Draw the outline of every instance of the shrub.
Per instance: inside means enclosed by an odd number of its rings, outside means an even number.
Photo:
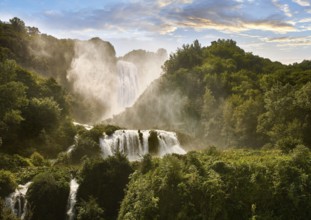
[[[81,162],[81,159],[86,156],[87,157],[92,158],[101,156],[100,155],[99,139],[97,142],[92,139],[89,137],[79,137],[75,144],[75,146],[71,152],[71,154],[70,156],[73,163],[77,163]]]
[[[107,125],[105,128],[105,133],[109,136],[113,134],[116,130],[120,129],[120,127],[112,125]]]
[[[42,166],[46,165],[46,162],[44,158],[40,153],[36,152],[34,152],[30,157],[30,159],[33,165],[36,166]]]
[[[83,201],[81,203],[79,207],[78,208],[78,213],[77,220],[104,220],[103,216],[104,212],[104,210],[97,204],[96,200],[92,197],[90,197],[90,198],[87,202]]]
[[[4,197],[8,195],[9,194],[14,191],[17,186],[15,179],[12,173],[8,171],[2,170],[0,170],[0,197]]]
[[[26,219],[35,220],[40,220],[44,219],[47,220],[64,219],[66,215],[66,210],[69,193],[69,183],[62,176],[62,174],[57,174],[49,172],[39,174],[34,178],[33,182],[29,188],[26,196],[28,200],[29,207],[28,208],[31,212],[31,216],[26,216]]]
[[[129,181],[129,176],[133,171],[128,160],[125,155],[120,153],[116,153],[115,157],[109,157],[105,160],[101,159],[97,160],[86,160],[81,171],[81,176],[82,180],[79,187],[77,195],[78,203],[81,203],[82,200],[87,201],[90,196],[97,198],[98,205],[104,210],[104,217],[108,219],[116,219],[121,202],[124,196],[124,189]]]
[[[31,165],[31,163],[26,159],[20,156],[15,154],[15,155],[4,154],[0,153],[0,165],[1,169],[9,170],[13,171],[18,170],[21,168],[26,167],[30,167]]]

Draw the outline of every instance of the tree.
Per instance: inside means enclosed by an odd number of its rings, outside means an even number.
[[[82,200],[81,204],[78,209],[78,213],[77,220],[104,220],[103,216],[104,212],[104,210],[97,204],[96,200],[92,197],[91,196],[87,202],[83,201]]]
[[[19,32],[21,32],[25,31],[25,25],[24,21],[23,21],[20,19],[16,17],[13,18],[9,20],[13,27],[13,28]]]
[[[24,116],[25,120],[23,123],[23,128],[27,133],[28,135],[36,137],[40,132],[44,130],[46,131],[50,131],[58,127],[60,121],[61,110],[59,107],[58,103],[53,100],[55,99],[48,97],[44,97],[46,98],[33,98],[30,102],[26,109],[25,108],[23,117]]]
[[[7,196],[12,192],[14,191],[17,186],[15,179],[12,173],[8,171],[2,170],[0,170],[0,199],[1,197],[3,198]]]
[[[109,157],[104,160],[86,160],[83,166],[81,173],[82,180],[79,187],[77,194],[78,202],[79,204],[82,200],[87,201],[91,195],[91,197],[97,198],[97,202],[100,208],[104,210],[104,219],[116,219],[121,202],[124,196],[124,189],[129,181],[129,176],[133,171],[125,155],[123,155],[119,152],[117,152],[114,157]]]
[[[62,176],[62,174],[47,172],[39,174],[34,178],[32,183],[29,188],[26,195],[28,203],[28,209],[31,213],[31,216],[26,215],[24,219],[31,220],[39,220],[44,219],[48,220],[63,219],[65,218],[66,212],[67,202],[69,194],[69,184],[66,178]]]

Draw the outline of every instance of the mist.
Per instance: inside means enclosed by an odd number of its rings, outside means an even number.
[[[154,80],[160,77],[162,73],[161,67],[168,56],[163,48],[156,53],[141,51],[137,52],[133,51],[122,57],[116,58],[114,49],[112,45],[97,38],[86,41],[75,41],[74,56],[70,68],[67,72],[67,78],[72,87],[73,92],[79,95],[85,106],[89,106],[93,109],[92,113],[96,112],[96,116],[92,118],[91,123],[97,123],[100,121],[111,117],[122,112],[127,108],[132,106],[138,98],[150,84]]]

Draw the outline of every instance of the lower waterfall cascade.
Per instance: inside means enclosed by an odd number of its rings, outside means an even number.
[[[180,145],[176,133],[162,130],[117,130],[111,135],[104,134],[104,137],[100,138],[100,145],[102,152],[104,158],[111,156],[117,151],[125,153],[130,161],[138,160],[144,155],[148,153],[158,156],[162,157],[166,154],[170,154],[174,153],[179,154],[185,154],[186,152]]]
[[[74,220],[75,214],[75,212],[76,196],[79,185],[77,182],[77,180],[75,178],[70,181],[70,191],[68,201],[67,210],[67,219],[70,220]]]
[[[9,207],[15,215],[23,220],[27,212],[27,205],[26,194],[28,190],[28,189],[32,182],[29,182],[24,185],[18,185],[18,186],[15,191],[16,192],[11,193],[8,197],[5,198],[5,202],[8,208]]]

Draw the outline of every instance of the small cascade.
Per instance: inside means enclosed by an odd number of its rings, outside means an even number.
[[[92,125],[84,124],[76,122],[74,122],[72,123],[76,126],[81,126],[85,128],[86,130],[90,130],[94,127]]]
[[[75,178],[70,181],[70,192],[68,200],[68,206],[67,204],[68,209],[67,214],[67,219],[69,220],[73,220],[75,215],[75,212],[76,196],[79,185],[76,180]]]
[[[158,156],[163,156],[166,154],[170,154],[174,153],[179,154],[185,154],[186,152],[180,145],[175,132],[171,132],[160,130],[117,130],[110,136],[105,134],[103,138],[100,139],[100,145],[102,152],[104,158],[111,156],[118,151],[122,152],[126,154],[129,160],[138,160],[144,155],[148,153]]]
[[[28,189],[32,182],[29,182],[24,185],[18,185],[17,189],[7,197],[5,198],[5,202],[6,204],[12,211],[16,216],[22,219],[24,219],[25,216],[27,211],[27,205],[26,194],[28,190]]]
[[[180,154],[184,154],[187,152],[182,148],[181,148],[180,144],[177,138],[177,136],[175,132],[171,132],[163,131],[159,130],[158,132],[157,130],[158,135],[159,147],[160,147],[159,154],[160,156],[164,156],[166,154],[174,154],[172,153]]]
[[[118,104],[121,109],[123,109],[130,106],[134,103],[137,98],[139,94],[138,73],[136,66],[132,63],[121,60],[117,62],[117,70],[119,83],[118,90]]]
[[[79,136],[77,135],[75,135],[74,140],[74,144],[73,144],[67,148],[66,153],[68,155],[70,155],[75,148],[76,146],[77,141],[78,143]]]

